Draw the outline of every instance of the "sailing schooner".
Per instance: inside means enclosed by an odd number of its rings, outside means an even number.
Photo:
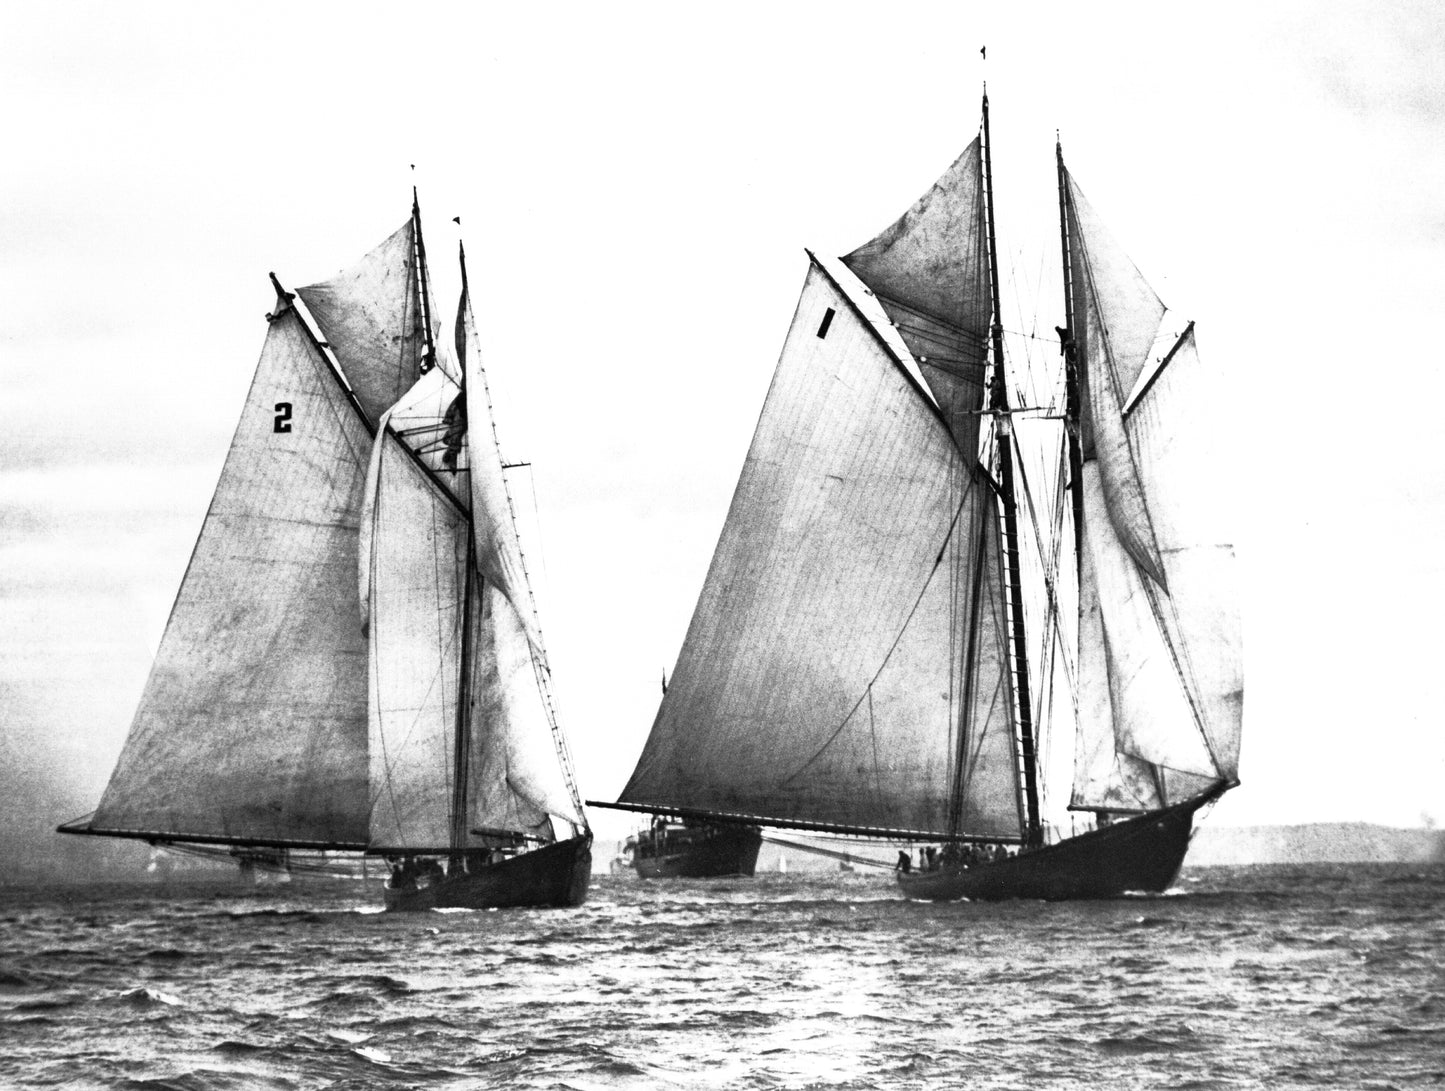
[[[886,231],[838,261],[815,255],[674,674],[632,777],[614,807],[704,822],[786,827],[944,847],[897,877],[909,898],[1066,898],[1165,890],[1180,869],[1196,812],[1236,784],[1243,693],[1232,550],[1206,497],[1211,488],[1201,395],[1207,384],[1189,323],[1182,332],[1127,256],[1109,238],[1057,154],[1066,300],[1058,411],[1012,404],[1000,306],[987,95],[980,133],[931,189]],[[1076,743],[1069,827],[1047,820],[1050,787],[1041,739],[1069,728]],[[1058,484],[1054,498],[1032,496],[1020,445],[1025,419],[1032,439],[1046,431]],[[1071,589],[1078,599],[1071,618],[1061,599]]]
[[[628,837],[623,847],[623,856],[642,878],[716,878],[753,876],[762,842],[762,832],[757,827],[730,823],[718,825],[694,821],[672,822],[656,816],[648,828]]]
[[[462,254],[454,354],[439,340],[416,194],[407,222],[361,260],[331,279],[290,293],[272,276],[278,299],[246,404],[122,753],[95,813],[60,827],[60,832],[144,839],[153,843],[336,851],[385,856],[394,866],[385,894],[388,909],[581,904],[589,883],[591,838],[550,694],[550,675],[498,451]]]

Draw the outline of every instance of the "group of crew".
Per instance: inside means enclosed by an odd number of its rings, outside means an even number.
[[[499,849],[474,851],[453,858],[444,866],[441,860],[431,856],[416,857],[409,854],[401,857],[386,857],[392,868],[389,885],[392,889],[417,888],[437,882],[446,877],[477,871],[482,867],[502,862],[506,855]]]
[[[934,871],[944,867],[973,867],[1006,859],[1013,854],[1013,850],[1003,844],[966,844],[948,843],[941,850],[933,846],[920,849],[917,870],[924,872]],[[894,870],[909,874],[914,868],[911,854],[905,850],[900,850]]]

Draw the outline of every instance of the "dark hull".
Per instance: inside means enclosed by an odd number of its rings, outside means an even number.
[[[1163,892],[1175,881],[1188,848],[1194,813],[1223,793],[1227,785],[1220,784],[1207,793],[1157,812],[1137,816],[1055,844],[992,863],[968,867],[946,866],[933,871],[898,874],[899,889],[909,898],[924,900],[964,899],[990,901],[1014,899],[1064,900],[1110,898],[1129,892]]]
[[[643,855],[645,846],[639,846],[633,857],[633,865],[642,878],[707,878],[737,876],[753,877],[762,839],[761,832],[757,827],[735,826],[716,826],[703,830],[688,831],[685,841],[671,838],[664,844],[662,853]]]
[[[591,833],[579,837],[553,843],[523,854],[507,858],[471,873],[442,878],[425,887],[394,889],[388,884],[384,892],[386,910],[415,911],[442,908],[565,907],[581,905],[586,897],[591,871]]]

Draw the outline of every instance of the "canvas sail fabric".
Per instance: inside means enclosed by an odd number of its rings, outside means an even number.
[[[477,566],[490,584],[498,589],[511,605],[539,660],[545,665],[545,651],[535,616],[505,478],[505,471],[495,438],[493,419],[468,291],[464,285],[458,309],[456,332],[458,359],[466,373],[466,392],[469,434],[471,504],[475,525],[475,549]]]
[[[1192,327],[1178,339],[1160,334],[1166,311],[1135,268],[1109,238],[1068,178],[1067,203],[1076,311],[1073,324],[1086,393],[1081,431],[1093,441],[1084,445],[1084,553],[1080,594],[1079,733],[1073,806],[1112,810],[1131,798],[1144,808],[1196,794],[1218,779],[1236,779],[1242,714],[1242,672],[1234,559],[1219,479],[1217,433],[1224,419],[1213,399],[1213,384],[1194,350]],[[1167,357],[1149,358],[1171,342]]]
[[[464,508],[470,508],[469,448],[466,442],[466,422],[460,386],[444,369],[437,367],[424,374],[389,412],[388,419],[393,430],[435,474],[435,480]]]
[[[947,420],[961,451],[977,451],[991,315],[981,143],[976,137],[926,194],[882,233],[841,259],[876,296],[910,350]]]
[[[552,840],[549,814],[582,824],[559,769],[547,712],[525,632],[505,596],[474,570],[467,609],[468,513],[442,481],[390,426],[392,415],[375,443],[365,508],[360,587],[367,603],[370,667],[369,707],[372,796],[371,844],[373,848],[450,848],[459,730],[467,733],[467,830],[514,831]],[[469,656],[463,656],[463,616],[471,618]],[[468,833],[465,844],[481,845],[487,838]],[[418,385],[431,391],[436,381],[425,375]],[[425,397],[409,398],[406,405],[425,404]],[[458,707],[468,702],[465,721]]]
[[[461,690],[463,605],[468,543],[467,515],[426,476],[392,430],[386,427],[376,438],[372,493],[364,512],[363,590],[368,596],[369,699],[368,703],[372,800],[370,836],[373,848],[450,847],[453,790],[456,782],[455,746]]]
[[[340,363],[347,380],[370,420],[375,424],[418,379],[427,344],[422,318],[416,256],[416,230],[414,218],[409,217],[405,224],[357,262],[331,279],[297,289],[299,294]]]
[[[1157,584],[1166,582],[1159,548],[1138,478],[1138,465],[1124,427],[1123,412],[1125,400],[1144,366],[1165,309],[1137,269],[1098,222],[1070,176],[1067,207],[1069,217],[1071,269],[1077,314],[1070,319],[1080,361],[1086,361],[1081,380],[1080,440],[1084,460],[1098,459],[1109,500],[1107,512],[1122,545]]]
[[[541,668],[533,656],[530,641],[515,609],[498,587],[485,585],[478,600],[471,718],[472,748],[470,795],[474,827],[525,831],[546,841],[554,838],[552,818],[561,819],[579,829],[586,828],[583,815],[562,768],[552,716],[537,675]]]
[[[544,815],[559,818],[579,829],[587,828],[567,749],[548,697],[549,669],[507,489],[464,270],[456,324],[457,360],[465,372],[474,557],[485,590],[481,604],[472,718],[475,749],[474,801],[480,826],[519,821],[529,829],[541,827]]]
[[[917,383],[912,358],[902,357],[819,263],[809,273],[675,672],[622,802],[863,828],[946,831],[959,752],[969,764],[968,833],[1017,837],[1020,831],[1015,770],[997,660],[981,660],[973,692],[984,713],[962,745],[964,652],[959,632],[992,498],[979,479],[973,452],[961,453],[932,399]]]
[[[291,307],[285,307],[272,321],[240,420],[121,757],[90,826],[92,832],[143,831],[169,836],[359,847],[367,840],[366,645],[357,621],[357,522],[370,437],[365,423]]]

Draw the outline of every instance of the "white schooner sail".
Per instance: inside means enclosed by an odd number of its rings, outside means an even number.
[[[1073,896],[1168,883],[1179,866],[1194,810],[1236,781],[1241,704],[1231,547],[1198,490],[1210,488],[1209,447],[1194,419],[1204,404],[1193,388],[1202,379],[1190,326],[1177,338],[1161,337],[1167,313],[1126,257],[1107,240],[1070,180],[1062,196],[1072,297],[1069,376],[1085,395],[1050,415],[1069,418],[1051,437],[1055,458],[1070,454],[1072,504],[1055,505],[1074,549],[1027,560],[1014,484],[1017,456],[998,300],[985,99],[983,133],[899,221],[840,261],[814,257],[688,634],[637,767],[614,806],[714,823],[737,822],[946,843],[1015,841],[1027,851],[987,869],[954,866],[968,881],[908,892],[922,897]],[[1055,737],[1076,718],[1075,809],[1098,812],[1105,828],[1056,845],[1042,818],[1038,728],[1051,708]],[[1053,634],[1060,563],[1076,566],[1079,644],[1063,657],[1074,673],[1075,698],[1045,700],[1029,683],[1053,659],[1054,639],[1028,641],[1025,614]],[[1165,813],[1171,842],[1121,849],[1133,812]],[[1151,857],[1133,871],[1099,855]]]
[[[1071,269],[1073,351],[1081,377],[1078,437],[1082,466],[1081,631],[1078,675],[1080,740],[1072,806],[1105,811],[1149,811],[1203,791],[1217,780],[1237,780],[1242,708],[1242,666],[1233,547],[1221,531],[1228,523],[1213,476],[1211,428],[1217,433],[1221,419],[1212,380],[1197,355],[1192,325],[1170,314],[1131,262],[1104,231],[1071,177],[1061,168]]]
[[[549,693],[549,676],[493,430],[469,299],[464,287],[456,325],[456,355],[439,350],[417,208],[404,226],[349,270],[298,291],[320,335],[281,287],[255,380],[125,747],[96,813],[62,831],[241,846],[357,850],[409,859],[427,853],[450,860],[452,874],[426,897],[436,904],[575,904],[585,892],[588,831]],[[528,848],[557,843],[559,822],[576,851],[551,857],[559,872],[551,886],[535,865],[514,866]],[[467,434],[467,389],[479,435]]]
[[[1017,835],[1019,816],[997,570],[997,531],[991,486],[976,457],[988,314],[977,307],[977,286],[988,278],[979,254],[983,231],[978,141],[974,142],[935,189],[888,231],[841,262],[814,257],[706,582],[654,728],[621,801],[643,808],[679,808],[821,826],[860,827],[928,833],[948,828],[953,784],[966,782],[964,827],[980,835]],[[944,269],[945,283],[913,284],[907,271],[927,252],[963,253],[966,261]],[[957,619],[973,607],[975,582],[980,582],[978,637],[972,649]]]

